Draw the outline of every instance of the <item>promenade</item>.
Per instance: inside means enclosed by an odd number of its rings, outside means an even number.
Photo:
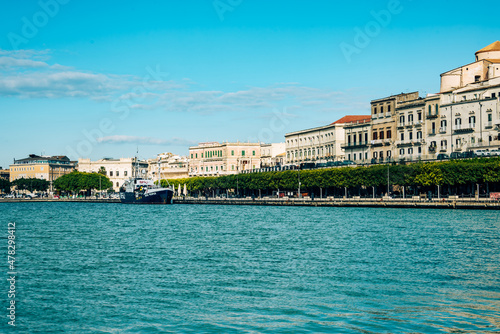
[[[391,198],[337,198],[331,197],[310,199],[312,198],[258,198],[252,199],[251,197],[243,198],[212,198],[174,197],[173,204],[222,205],[242,205],[265,206],[302,206],[325,207],[363,207],[410,208],[460,209],[500,210],[500,201],[496,201],[484,198],[479,199],[473,198],[435,198],[431,200],[420,198],[399,198],[395,199]],[[78,198],[76,199],[0,199],[0,203],[19,203],[48,202],[101,203],[120,204],[120,199],[88,199]]]

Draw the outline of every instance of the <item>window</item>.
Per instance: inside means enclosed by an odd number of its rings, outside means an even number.
[[[119,174],[119,171],[116,171],[116,175],[118,178]]]
[[[119,183],[117,181],[116,183],[116,187],[119,187]]]
[[[387,134],[386,138],[389,139],[390,139],[392,135],[391,130],[387,130]]]
[[[388,108],[388,112],[391,112],[391,106],[389,105],[386,107]]]
[[[380,113],[383,113],[384,112],[384,108],[382,105],[380,108]]]
[[[422,132],[420,131],[417,132],[417,137],[415,138],[419,139],[422,139]]]
[[[252,155],[255,156],[255,151],[252,151]]]
[[[401,133],[400,136],[400,140],[403,141],[404,141],[404,133]]]
[[[413,132],[409,132],[409,140],[412,140],[413,138]]]
[[[410,155],[413,154],[413,148],[409,148],[408,150],[408,154]]]
[[[193,159],[193,154],[191,154],[191,159]]]
[[[480,75],[476,75],[474,78],[475,82],[479,82],[481,78],[481,76]]]
[[[352,143],[351,142],[351,137],[349,134],[347,138],[348,140],[348,144]]]
[[[376,159],[378,154],[377,152],[373,152],[373,158]]]
[[[218,171],[218,166],[216,166],[216,171]]]
[[[379,154],[379,158],[382,159],[383,159],[384,153],[383,155],[383,151],[380,151]]]
[[[403,115],[401,116],[400,117],[400,124],[404,125],[405,120],[405,116]]]
[[[245,156],[245,151],[243,150],[242,152],[242,156]]]
[[[461,123],[461,118],[456,118],[455,121],[455,125],[461,125],[462,121]]]
[[[421,154],[422,152],[422,148],[420,147],[418,147],[418,154]]]
[[[232,156],[234,156],[234,150],[232,150],[231,153]]]
[[[390,158],[391,156],[391,151],[387,151],[387,157]]]
[[[417,117],[418,121],[421,121],[422,119],[422,113],[417,113]]]
[[[469,116],[469,124],[473,126],[475,125],[476,121],[476,120],[475,116],[471,116],[470,118]]]
[[[374,107],[373,112],[375,114],[377,114],[377,107]]]
[[[110,177],[114,176],[113,175],[113,171],[110,171]]]
[[[362,140],[362,135],[360,132],[359,137],[359,141],[361,144]]]
[[[496,98],[496,93],[492,93],[491,97],[494,98]]]
[[[231,169],[234,170],[235,168],[234,167],[236,166],[232,165],[231,164]]]
[[[198,154],[196,152],[195,157],[196,158],[198,158]]]
[[[381,140],[384,139],[384,131],[380,131],[379,136]]]
[[[447,146],[447,140],[442,140],[441,142],[441,146],[442,148],[446,148]]]
[[[204,156],[204,153],[201,153],[201,158],[205,157]]]
[[[368,133],[365,133],[365,142],[368,142]]]
[[[411,114],[409,115],[408,116],[408,122],[413,122],[413,115]]]
[[[124,171],[124,176],[128,176],[128,171]]]
[[[373,140],[377,140],[378,138],[378,133],[377,132],[373,132]]]

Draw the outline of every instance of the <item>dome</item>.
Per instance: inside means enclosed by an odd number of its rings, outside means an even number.
[[[476,52],[476,59],[477,61],[485,59],[487,60],[490,59],[500,59],[500,41],[497,41]]]

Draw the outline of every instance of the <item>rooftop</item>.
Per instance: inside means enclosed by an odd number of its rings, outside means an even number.
[[[371,117],[370,115],[347,115],[349,116],[345,116],[342,118],[331,124],[342,124],[346,123],[363,122],[370,121]]]
[[[476,54],[484,52],[499,51],[500,51],[500,41],[497,41],[493,43],[480,50],[476,52]]]

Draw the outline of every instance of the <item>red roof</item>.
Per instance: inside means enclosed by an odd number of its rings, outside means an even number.
[[[357,122],[370,121],[371,117],[370,115],[348,115],[350,116],[345,116],[342,118],[331,124],[341,124],[346,123]]]

